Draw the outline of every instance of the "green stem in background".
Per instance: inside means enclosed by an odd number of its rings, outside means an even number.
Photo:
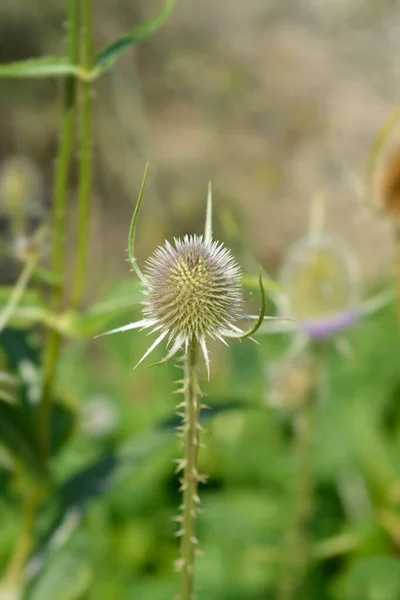
[[[182,516],[178,518],[181,522],[181,529],[179,533],[182,535],[181,548],[181,556],[177,564],[181,574],[181,589],[180,600],[194,600],[194,568],[197,542],[196,535],[196,519],[198,499],[198,484],[199,480],[198,467],[199,434],[200,426],[199,421],[200,399],[196,362],[197,354],[197,342],[193,340],[185,356],[184,373],[184,419],[183,428],[184,450],[184,458],[181,465],[183,469],[183,476],[181,480],[181,490],[183,491]]]
[[[311,463],[314,434],[314,426],[315,414],[321,389],[321,384],[323,361],[323,347],[316,341],[311,347],[310,386],[302,406],[294,416],[294,430],[293,449],[295,461],[295,473],[293,507],[288,533],[284,567],[277,596],[278,600],[297,600],[301,586],[305,579],[312,557],[312,550],[309,533],[309,527],[313,509],[313,484],[311,472]]]
[[[39,257],[39,253],[33,253],[28,259],[14,287],[13,288],[6,306],[2,312],[0,312],[0,333],[7,324],[15,309],[21,300],[25,292]]]
[[[78,308],[83,296],[86,270],[89,228],[91,186],[92,177],[91,172],[91,147],[92,143],[91,136],[91,89],[92,83],[88,81],[79,81],[79,105],[80,127],[79,158],[78,218],[77,254],[72,291],[71,305],[74,309]],[[81,18],[82,22],[80,46],[81,54],[81,67],[89,72],[92,67],[91,5],[91,0],[81,0]]]
[[[74,139],[75,127],[75,109],[76,81],[73,76],[65,80],[64,88],[63,117],[56,165],[53,195],[53,246],[52,271],[59,280],[61,284],[53,288],[51,300],[51,307],[53,311],[58,312],[62,309],[64,288],[65,242],[66,220],[66,208],[69,170]],[[52,330],[48,332],[44,350],[42,395],[38,410],[38,437],[43,460],[46,460],[49,451],[50,419],[53,387],[60,349],[61,335],[56,331]],[[68,32],[67,36],[68,56],[71,63],[76,64],[78,57],[78,0],[68,0]]]
[[[398,321],[400,327],[400,223],[395,223],[395,237],[394,242],[395,246],[394,250],[395,254],[395,280],[396,298],[396,302]]]
[[[32,547],[32,540],[35,523],[36,514],[40,498],[37,489],[27,500],[24,506],[22,527],[20,535],[16,543],[13,554],[9,562],[3,579],[2,584],[6,586],[17,586],[20,582],[20,575],[25,565]]]

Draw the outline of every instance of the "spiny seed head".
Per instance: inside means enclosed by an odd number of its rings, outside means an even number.
[[[183,240],[175,239],[173,246],[168,242],[158,248],[148,260],[145,269],[145,288],[146,299],[143,312],[146,317],[157,322],[159,329],[167,331],[170,339],[180,339],[187,345],[192,339],[203,340],[206,336],[219,337],[232,328],[232,321],[238,318],[242,307],[241,278],[240,268],[231,254],[222,244],[212,240],[205,241],[202,236],[185,236]]]
[[[260,312],[253,325],[246,332],[234,325],[232,321],[242,318],[241,309],[243,301],[241,289],[241,271],[230,252],[221,244],[212,240],[212,207],[211,188],[209,184],[205,228],[205,236],[185,236],[183,240],[175,239],[173,246],[168,242],[158,248],[147,262],[143,273],[138,266],[134,251],[134,245],[136,226],[147,174],[147,165],[129,231],[128,242],[128,255],[131,266],[144,286],[145,299],[142,319],[106,332],[102,336],[130,330],[151,328],[153,333],[158,331],[158,337],[149,347],[136,366],[140,364],[162,341],[166,339],[168,351],[166,356],[159,362],[164,363],[171,358],[183,347],[186,354],[191,349],[194,353],[198,344],[202,352],[209,377],[210,365],[207,346],[207,337],[217,338],[226,343],[224,337],[240,339],[252,336],[260,327],[265,317],[265,297],[261,267],[259,273],[259,285],[261,297]]]

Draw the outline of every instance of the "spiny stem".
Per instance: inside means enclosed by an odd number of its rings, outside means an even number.
[[[72,291],[71,303],[73,308],[78,308],[82,298],[84,287],[86,269],[89,227],[91,184],[91,106],[91,81],[79,81],[79,95],[80,105],[79,109],[80,123],[79,170],[78,205],[78,225],[77,256]],[[81,32],[81,66],[89,72],[92,66],[91,17],[91,0],[82,0],[80,4],[82,25]]]
[[[184,423],[183,427],[184,449],[183,476],[181,480],[183,495],[181,531],[182,535],[180,567],[181,575],[181,591],[180,600],[194,600],[194,568],[196,549],[196,520],[198,497],[198,483],[199,479],[198,470],[199,426],[199,410],[200,406],[196,364],[197,354],[197,342],[193,339],[185,356],[184,373],[184,386],[185,396]]]
[[[66,79],[64,86],[64,110],[56,166],[53,194],[53,246],[52,271],[60,282],[60,285],[53,288],[51,301],[51,307],[54,312],[59,312],[62,308],[64,289],[65,237],[66,223],[66,208],[69,168],[74,138],[76,81],[74,77]],[[54,330],[49,330],[45,344],[43,364],[43,380],[42,395],[38,410],[38,439],[43,460],[46,460],[49,450],[49,435],[52,392],[59,355],[61,338],[60,333]],[[76,64],[78,55],[78,0],[69,0],[68,7],[68,57],[71,63]]]
[[[309,535],[309,527],[313,509],[313,484],[310,466],[314,435],[314,425],[315,413],[321,388],[321,380],[323,361],[323,347],[317,343],[311,345],[311,367],[310,372],[311,378],[309,391],[303,405],[295,416],[293,449],[296,467],[292,517],[289,526],[286,548],[288,559],[285,563],[277,596],[278,600],[293,600],[297,599],[302,584],[306,576],[312,556]]]

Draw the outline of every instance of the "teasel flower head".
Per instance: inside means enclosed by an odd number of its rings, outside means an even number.
[[[379,311],[393,301],[394,295],[392,288],[363,300],[359,265],[351,250],[339,239],[328,236],[324,231],[325,205],[323,197],[319,195],[312,200],[308,234],[297,241],[284,253],[274,296],[278,314],[293,320],[264,324],[257,334],[290,334],[289,342],[278,363],[272,362],[265,365],[265,375],[268,382],[267,405],[282,408],[285,413],[295,413],[302,408],[313,380],[311,358],[317,349],[331,344],[342,355],[349,356],[351,349],[345,333],[363,319]]]
[[[357,308],[360,298],[360,282],[358,265],[349,249],[339,240],[325,236],[320,238],[307,237],[301,239],[293,244],[286,253],[279,275],[279,279],[287,304],[284,310],[288,312],[299,321],[299,326],[309,337],[326,337],[358,320],[357,315]]]
[[[240,283],[241,275],[240,268],[229,251],[220,243],[196,235],[174,240],[174,246],[167,242],[156,250],[147,262],[144,272],[147,284],[145,290],[146,299],[143,312],[150,323],[156,322],[173,347],[188,347],[191,339],[195,339],[204,347],[207,336],[220,339],[227,335],[235,334],[232,324],[239,317],[243,299]]]
[[[218,339],[226,344],[226,338],[242,338],[252,336],[264,320],[275,317],[265,317],[265,298],[261,270],[259,274],[259,286],[261,297],[261,305],[258,317],[252,317],[256,324],[245,332],[237,326],[235,322],[246,317],[242,313],[243,297],[241,285],[241,269],[231,253],[223,244],[212,239],[211,213],[212,209],[211,186],[208,193],[205,235],[187,235],[182,239],[174,239],[173,245],[167,241],[156,249],[147,261],[142,272],[138,266],[134,253],[134,241],[137,221],[147,173],[147,167],[132,221],[129,236],[128,252],[131,265],[143,284],[144,298],[141,320],[112,330],[101,335],[110,334],[135,329],[151,328],[158,336],[137,364],[137,366],[160,344],[165,340],[169,351],[160,363],[166,362],[182,348],[186,353],[193,340],[199,344],[209,373],[209,359],[207,347],[207,338]]]
[[[295,331],[295,347],[298,348],[310,341],[323,341],[331,338],[340,339],[337,335],[359,322],[364,317],[379,310],[393,300],[393,290],[388,290],[366,300],[362,299],[361,277],[359,265],[351,250],[342,240],[328,236],[324,231],[325,205],[322,195],[313,199],[310,214],[310,224],[308,234],[297,241],[286,251],[278,274],[279,292],[276,297],[279,315],[294,318],[295,326],[289,322],[265,324],[258,333],[274,333],[284,331]]]

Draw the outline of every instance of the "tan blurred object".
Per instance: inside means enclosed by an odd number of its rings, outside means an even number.
[[[267,404],[275,408],[279,408],[290,413],[300,409],[303,405],[309,393],[311,382],[311,363],[309,355],[305,352],[291,360],[285,360],[282,362],[268,366],[268,371],[267,375],[269,382],[267,400]]]
[[[374,177],[373,185],[374,189],[374,196],[379,210],[392,217],[400,217],[400,141],[397,141],[389,151],[387,151],[381,160]]]
[[[103,236],[103,278],[118,279],[126,267],[120,259],[126,222],[130,217],[145,161],[150,160],[148,205],[151,211],[162,212],[165,231],[155,232],[152,245],[175,233],[201,233],[201,200],[208,180],[212,178],[219,205],[231,207],[242,217],[242,229],[251,232],[253,252],[265,261],[278,265],[283,249],[304,230],[309,196],[316,189],[325,189],[331,208],[332,232],[353,243],[369,281],[381,276],[392,252],[388,225],[369,214],[360,226],[359,217],[362,211],[342,175],[337,156],[354,172],[361,176],[377,129],[398,99],[398,38],[394,24],[400,21],[400,6],[393,2],[360,2],[356,0],[288,2],[257,0],[187,0],[178,3],[170,19],[150,40],[127,52],[111,73],[98,83],[96,91],[95,152],[97,163],[95,184],[108,234]],[[59,86],[50,81],[27,83],[22,94],[20,83],[11,82],[3,92],[0,132],[7,134],[13,152],[34,152],[47,160],[51,171],[59,114]],[[123,0],[112,3],[101,0],[96,4],[94,32],[98,48],[155,12],[161,3],[157,0],[143,0],[133,3]],[[63,2],[9,0],[1,14],[4,24],[8,12],[30,18],[40,7],[40,19],[31,23],[37,29],[42,54],[58,54],[62,47]],[[147,255],[150,236],[145,234],[139,242],[138,255]],[[96,258],[96,239],[91,255]]]
[[[290,314],[294,317],[300,319],[321,318],[355,306],[359,300],[359,271],[351,253],[341,241],[326,237],[316,240],[307,237],[300,240],[290,247],[286,252],[279,278],[282,289],[288,300]]]
[[[0,213],[8,219],[12,235],[14,239],[28,235],[29,220],[40,220],[44,215],[43,198],[44,194],[43,183],[40,171],[27,157],[21,156],[12,156],[4,161],[0,168]]]

